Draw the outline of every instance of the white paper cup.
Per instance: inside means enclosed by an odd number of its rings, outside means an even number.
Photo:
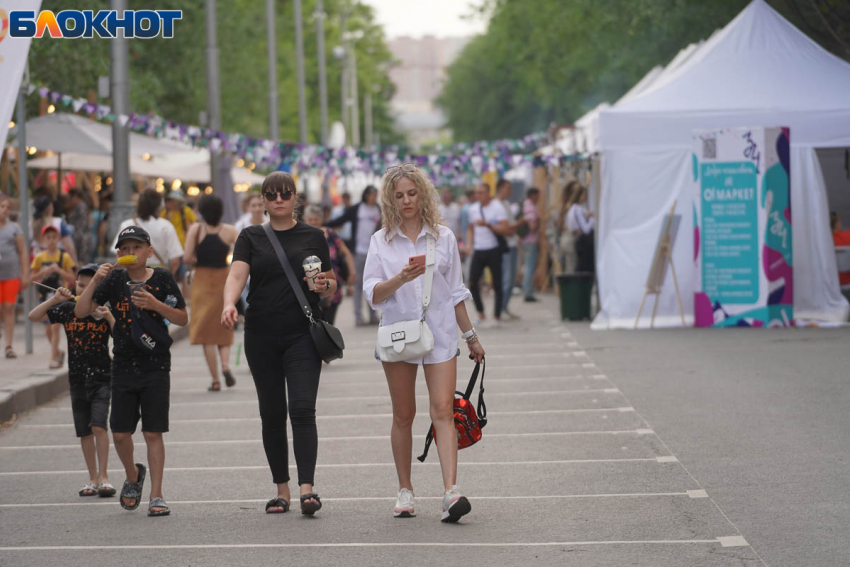
[[[315,291],[316,287],[316,279],[321,272],[322,262],[306,263],[303,266],[307,280],[308,287],[311,291]]]

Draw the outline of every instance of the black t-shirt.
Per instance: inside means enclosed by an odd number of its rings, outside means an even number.
[[[69,380],[72,387],[79,386],[91,386],[110,383],[111,377],[111,363],[108,346],[108,342],[111,332],[109,324],[105,319],[97,320],[90,316],[83,318],[77,318],[74,313],[76,301],[66,301],[50,309],[47,313],[50,323],[63,324],[66,334],[68,345]]]
[[[113,331],[113,353],[116,361],[130,373],[161,371],[170,371],[170,352],[155,354],[138,348],[132,338],[132,327],[129,278],[127,271],[123,269],[115,269],[98,286],[93,295],[93,301],[101,306],[109,302],[111,311],[116,320]],[[145,283],[145,289],[160,301],[171,307],[181,309],[186,305],[175,279],[167,269],[153,267],[154,273]],[[167,333],[167,327],[162,316],[154,311],[146,310],[155,324],[159,325]]]
[[[284,334],[295,333],[308,329],[309,322],[302,311],[273,247],[262,226],[251,226],[242,230],[236,242],[232,261],[241,261],[250,264],[250,281],[245,326],[245,330]],[[312,255],[318,256],[322,263],[322,271],[326,272],[332,269],[327,241],[322,230],[298,221],[293,228],[283,231],[275,231],[314,314],[320,315],[320,295],[308,289],[302,264],[304,259]]]

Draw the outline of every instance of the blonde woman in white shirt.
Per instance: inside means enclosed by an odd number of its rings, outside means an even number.
[[[372,236],[364,272],[364,293],[373,309],[383,309],[382,325],[421,318],[424,266],[410,263],[409,258],[426,253],[428,234],[436,237],[436,261],[430,305],[425,319],[434,336],[434,349],[421,359],[404,362],[383,362],[393,407],[391,441],[400,488],[394,511],[396,517],[415,516],[411,472],[412,450],[412,424],[416,413],[415,382],[419,364],[423,365],[430,401],[430,415],[440,442],[437,446],[444,485],[442,522],[455,522],[471,510],[471,504],[457,489],[457,435],[453,419],[453,402],[457,378],[458,326],[462,332],[471,357],[480,362],[485,354],[463,302],[472,296],[463,283],[462,269],[456,237],[450,229],[443,225],[439,213],[437,192],[427,175],[410,163],[387,169],[381,188],[381,206],[383,214],[383,228]]]

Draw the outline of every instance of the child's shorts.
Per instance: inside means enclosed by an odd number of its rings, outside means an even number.
[[[87,388],[81,385],[71,387],[71,403],[75,428],[77,437],[84,437],[92,434],[92,427],[98,427],[106,429],[109,412],[110,398],[110,385],[106,383]]]
[[[113,362],[112,397],[112,410],[110,418],[110,426],[113,433],[134,433],[141,417],[143,432],[165,432],[169,431],[170,375],[169,371],[157,371],[144,374],[124,374],[115,372],[115,361]]]
[[[9,304],[15,304],[20,290],[20,284],[21,280],[18,277],[13,279],[3,280],[0,281],[0,304],[4,303]]]

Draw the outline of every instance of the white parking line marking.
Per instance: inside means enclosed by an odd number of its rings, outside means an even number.
[[[489,412],[490,415],[533,415],[596,412],[633,412],[635,408],[627,407],[617,408],[591,408],[536,410],[518,410],[494,412]],[[260,417],[245,417],[243,418],[209,418],[174,420],[170,420],[170,424],[203,423],[236,422],[260,422]],[[316,416],[316,420],[361,419],[385,419],[393,417],[392,412],[383,414],[360,414],[342,415]],[[73,427],[73,423],[61,423],[59,424],[24,424],[14,425],[18,428],[36,429],[59,428],[66,428]],[[430,417],[430,413],[420,412],[415,416]]]
[[[702,489],[698,490],[690,490],[686,491],[687,495],[691,498],[708,498],[708,495],[706,491]]]
[[[513,398],[519,396],[547,396],[573,394],[595,393],[616,394],[620,392],[616,389],[606,388],[608,389],[585,389],[513,392],[500,392],[488,393],[488,397],[508,396]],[[210,399],[201,401],[169,403],[171,408],[178,407],[240,405],[246,405],[257,406],[257,400],[214,400]],[[342,396],[330,397],[326,396],[320,397],[318,401],[366,401],[373,400],[390,402],[390,398],[388,394],[375,396]],[[71,411],[71,406],[55,406],[41,409],[56,411]],[[415,398],[425,400],[429,398],[428,394],[417,394]]]
[[[675,463],[679,462],[677,458],[674,456],[670,455],[668,456],[663,456],[657,457],[658,462],[661,463]]]
[[[276,549],[299,548],[332,548],[336,547],[347,548],[404,547],[436,547],[441,548],[462,547],[549,547],[607,545],[647,545],[670,544],[722,544],[719,537],[714,539],[664,540],[619,540],[544,542],[500,542],[496,543],[474,542],[363,542],[327,543],[222,544],[158,545],[77,546],[46,546],[0,547],[0,552],[7,551],[70,551],[107,550],[204,549],[236,549],[267,548]]]
[[[508,433],[488,433],[488,438],[541,437],[574,436],[587,435],[627,435],[631,434],[640,435],[639,430],[602,430],[600,431],[576,431],[554,432]],[[262,439],[258,438],[253,439],[233,440],[211,440],[171,441],[167,442],[169,447],[180,446],[230,444],[262,443]],[[68,444],[66,445],[42,445],[20,446],[0,446],[0,450],[80,450],[80,444]],[[350,436],[318,437],[319,442],[341,442],[380,440],[390,441],[389,435],[371,435],[367,436]],[[141,442],[141,437],[137,436],[137,440]],[[289,444],[294,441],[289,437]]]
[[[616,464],[640,462],[661,462],[654,458],[623,458],[619,459],[584,459],[562,460],[521,461],[458,462],[458,466],[533,466],[579,464]],[[268,470],[268,465],[239,465],[237,466],[203,467],[167,467],[163,470],[169,472],[222,471],[257,470]],[[394,461],[384,463],[349,463],[317,464],[316,468],[362,468],[395,467]],[[41,475],[41,476],[70,474],[79,475],[81,470],[67,470],[63,471],[34,471],[0,472],[0,477],[25,476]],[[440,462],[427,462],[417,466],[440,466]],[[123,472],[123,469],[114,469],[107,472],[117,474]],[[289,469],[295,469],[296,465],[289,465]]]
[[[717,539],[723,547],[740,547],[749,546],[744,537],[739,535],[737,536],[730,536],[718,537]]]

